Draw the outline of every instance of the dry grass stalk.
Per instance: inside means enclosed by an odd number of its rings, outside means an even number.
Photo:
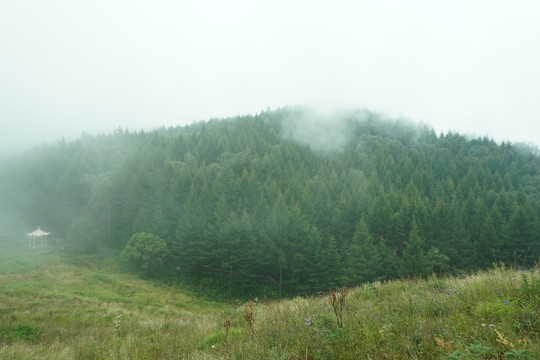
[[[227,339],[228,333],[231,326],[231,324],[230,320],[226,320],[223,325],[225,329],[225,340]]]
[[[450,341],[446,341],[437,337],[434,337],[434,339],[437,345],[445,349],[449,352],[450,352],[452,347],[452,343]]]
[[[329,289],[330,292],[329,297],[329,301],[332,307],[337,320],[337,324],[341,329],[343,326],[343,310],[345,306],[345,299],[348,294],[348,288],[344,285],[340,290],[340,292],[336,294],[336,293],[333,289]]]
[[[496,330],[498,329],[494,329],[494,330],[497,334],[498,337],[496,341],[504,345],[509,346],[513,348],[515,347],[508,339],[504,337],[504,335],[500,333],[500,332]]]
[[[253,309],[253,302],[250,300],[247,305],[247,308],[243,315],[244,319],[245,319],[249,329],[251,330],[249,331],[253,331],[253,324],[255,320],[254,318]]]

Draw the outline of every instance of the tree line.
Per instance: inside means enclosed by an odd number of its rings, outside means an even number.
[[[343,125],[345,141],[334,144],[309,143],[309,138],[298,136],[307,117],[318,116],[301,107],[264,112],[258,115],[206,121],[182,127],[162,128],[147,132],[131,132],[120,129],[108,135],[84,136],[75,141],[41,146],[25,153],[2,160],[0,177],[3,213],[19,218],[30,228],[39,224],[53,231],[69,251],[92,253],[103,247],[121,250],[127,262],[147,276],[190,279],[211,284],[231,293],[245,294],[265,288],[278,294],[310,293],[341,285],[411,276],[425,277],[432,273],[455,273],[485,267],[500,261],[528,267],[540,257],[540,160],[534,148],[508,143],[499,144],[487,138],[468,139],[456,133],[438,134],[428,127],[385,118],[365,111],[336,114],[328,120]]]

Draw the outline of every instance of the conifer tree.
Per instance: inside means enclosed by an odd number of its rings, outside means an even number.
[[[424,239],[419,234],[415,219],[413,219],[411,226],[411,231],[403,253],[403,260],[401,274],[405,276],[422,277],[426,277],[431,271],[430,265],[426,255]]]
[[[356,231],[349,246],[346,257],[346,269],[343,278],[344,282],[348,284],[358,284],[364,282],[376,280],[377,274],[377,267],[381,260],[378,249],[374,243],[367,226],[363,219],[361,219],[356,226]]]
[[[326,287],[337,287],[341,285],[343,274],[343,269],[341,256],[338,252],[336,241],[334,237],[330,237],[325,250],[323,263],[324,265],[324,274],[322,278],[324,280]]]

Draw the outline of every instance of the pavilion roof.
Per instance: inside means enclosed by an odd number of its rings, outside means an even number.
[[[46,236],[50,234],[50,232],[46,232],[40,229],[39,225],[38,227],[35,231],[31,233],[27,233],[28,236],[36,236],[34,237]]]

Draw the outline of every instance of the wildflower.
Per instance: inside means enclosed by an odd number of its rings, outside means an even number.
[[[305,323],[303,324],[307,325],[311,325],[311,317],[307,317],[309,318],[305,318]]]
[[[115,328],[118,328],[120,326],[122,317],[122,314],[119,315],[115,318],[114,323]]]

